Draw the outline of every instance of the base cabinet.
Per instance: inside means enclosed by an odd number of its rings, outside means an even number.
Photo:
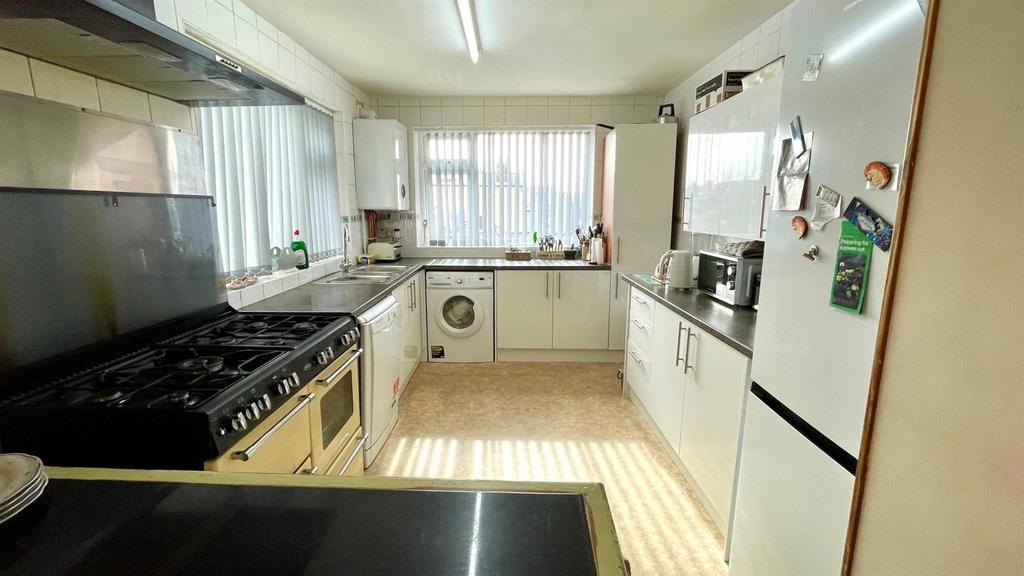
[[[553,348],[558,349],[580,350],[587,349],[607,350],[608,349],[609,271],[557,271],[553,273],[555,299],[553,309]]]
[[[511,349],[552,349],[553,299],[551,291],[551,271],[509,271],[497,270],[495,274],[495,326],[497,347]]]
[[[627,328],[626,378],[634,398],[644,409],[661,435],[678,455],[701,495],[710,515],[725,534],[731,514],[734,482],[742,421],[744,396],[748,387],[750,362],[748,358],[678,314],[635,289],[631,289]]]
[[[540,271],[498,270],[495,276],[496,340],[498,349],[559,349],[566,350],[607,349],[609,325],[609,272],[589,270],[571,271]]]
[[[401,310],[401,317],[400,324],[402,348],[400,358],[399,378],[400,382],[400,393],[403,392],[419,363],[423,353],[422,329],[425,319],[423,305],[425,299],[423,275],[417,274],[396,288],[392,293],[398,302]]]

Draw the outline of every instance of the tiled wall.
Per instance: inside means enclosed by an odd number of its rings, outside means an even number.
[[[470,126],[512,126],[632,123],[654,121],[662,98],[658,96],[377,96],[371,97],[369,103],[381,119],[397,119],[408,127]]]
[[[139,121],[172,127],[190,133],[196,132],[191,110],[187,107],[173,101],[45,62],[0,49],[0,89],[11,92],[66,104],[89,110],[100,111]]]
[[[665,96],[664,101],[674,103],[677,115],[680,119],[680,130],[683,136],[680,141],[680,147],[685,146],[685,134],[689,117],[693,115],[693,107],[696,87],[725,70],[754,70],[786,54],[789,25],[790,7],[787,6],[753,30],[697,72],[676,86]],[[676,201],[676,213],[673,220],[675,247],[679,249],[702,249],[711,247],[715,238],[700,234],[691,234],[682,230],[682,204],[685,161],[684,154],[678,155]]]
[[[237,309],[276,295],[301,285],[318,279],[337,271],[341,261],[341,257],[335,257],[311,264],[307,270],[301,270],[293,269],[287,273],[260,277],[256,285],[236,290],[228,290],[228,302]]]

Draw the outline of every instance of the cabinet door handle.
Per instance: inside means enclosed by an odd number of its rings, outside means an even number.
[[[619,273],[614,273],[615,295],[614,297],[616,301],[617,300],[619,299]]]
[[[639,365],[643,366],[643,362],[634,352],[630,351],[629,354],[632,359]]]
[[[557,280],[558,284],[557,289],[557,298],[561,300],[561,272],[557,272]]]
[[[684,324],[680,321],[678,328],[677,334],[676,355],[675,366],[678,367],[681,360],[685,362],[685,358],[680,358],[679,353],[681,344],[682,334],[684,330]],[[684,372],[685,374],[685,367]]]
[[[768,197],[769,199],[769,194],[767,190],[767,186],[763,186],[762,198],[759,225],[759,238],[763,238],[767,230],[765,223],[765,210]]]
[[[412,289],[412,285],[411,283],[407,285],[407,291],[408,303],[407,308],[410,312],[413,310]]]
[[[691,337],[696,339],[697,335],[691,328],[687,327],[686,329],[687,335],[685,350],[684,363],[684,374],[691,370],[695,370],[695,366],[689,363],[690,343]]]
[[[621,263],[621,245],[622,241],[620,235],[617,239],[616,244],[616,263]]]
[[[551,282],[550,272],[545,273],[545,299],[549,299],[550,298],[549,293],[550,282]]]
[[[301,411],[309,405],[316,396],[312,393],[307,395],[302,396],[302,400],[271,428],[257,439],[254,443],[244,450],[233,452],[232,458],[244,461],[248,461],[257,450],[290,421]]]

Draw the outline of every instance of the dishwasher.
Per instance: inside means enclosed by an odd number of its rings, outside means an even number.
[[[399,366],[401,349],[400,308],[397,300],[391,295],[357,317],[364,353],[361,359],[361,401],[362,421],[367,438],[364,448],[364,467],[368,468],[380,452],[398,421]]]

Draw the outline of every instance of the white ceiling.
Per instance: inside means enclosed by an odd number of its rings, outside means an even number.
[[[474,0],[481,47],[481,60],[475,65],[469,60],[454,0],[246,0],[254,9],[358,87],[371,94],[566,95],[664,94],[786,5],[790,0]]]

